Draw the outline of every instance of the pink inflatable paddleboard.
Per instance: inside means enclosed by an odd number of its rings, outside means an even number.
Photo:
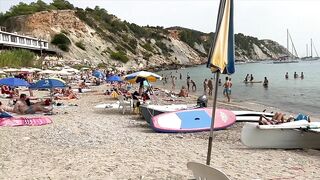
[[[151,125],[153,129],[157,132],[169,132],[173,133],[182,132],[191,132],[206,131],[210,130],[211,121],[212,113],[212,108],[201,108],[199,109],[185,110],[167,113],[161,114],[153,117]],[[214,124],[214,130],[219,130],[224,129],[234,124],[236,120],[236,117],[234,113],[228,110],[222,109],[217,109],[216,112]]]

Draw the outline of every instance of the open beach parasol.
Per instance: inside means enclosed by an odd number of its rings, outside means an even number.
[[[214,91],[213,103],[212,118],[210,132],[208,147],[207,160],[207,165],[210,165],[212,145],[214,122],[215,115],[217,96],[218,82],[220,73],[225,74],[231,74],[235,72],[234,61],[234,40],[233,17],[233,0],[220,0],[220,2],[217,20],[215,33],[214,40],[209,53],[207,66],[211,69],[212,73],[216,73],[216,78]]]
[[[154,73],[146,71],[140,71],[138,72],[137,72],[124,76],[124,80],[125,80],[131,83],[138,83],[142,81],[147,80],[149,82],[156,82],[157,80],[161,80],[162,78],[162,77]]]
[[[111,82],[121,82],[122,81],[121,77],[117,76],[118,75],[114,75],[109,77],[108,77],[106,81]]]
[[[94,77],[99,78],[101,79],[105,77],[105,74],[102,72],[98,70],[95,70],[92,74]]]
[[[66,87],[66,85],[65,81],[62,80],[58,78],[46,78],[48,79],[43,79],[38,81],[29,88],[36,89],[49,89],[58,88],[62,88]]]
[[[9,77],[11,78],[6,78],[0,79],[0,85],[5,85],[13,87],[24,86],[28,87],[30,85],[27,81],[23,80],[24,79]]]

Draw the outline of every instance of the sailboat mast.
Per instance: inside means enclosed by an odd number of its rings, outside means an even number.
[[[289,48],[289,32],[287,28],[287,53],[288,57],[290,57]]]
[[[308,44],[306,44],[306,57],[308,57]]]
[[[312,37],[311,40],[311,59],[313,57],[312,46]]]

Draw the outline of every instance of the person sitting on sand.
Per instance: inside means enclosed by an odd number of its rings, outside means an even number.
[[[4,94],[10,94],[10,90],[8,86],[4,85],[2,85],[1,88],[1,93]]]
[[[71,88],[71,87],[70,85],[66,91],[65,89],[64,95],[61,97],[57,96],[56,99],[65,100],[74,99],[78,99],[78,98]]]
[[[279,124],[287,122],[294,121],[294,117],[290,116],[288,118],[284,116],[286,116],[286,114],[280,112],[276,112],[272,118],[270,119],[265,116],[266,115],[261,115],[259,119],[259,125],[272,125]]]
[[[178,93],[179,97],[188,97],[188,92],[186,88],[184,87],[186,86],[182,86],[182,87],[179,94]]]
[[[34,114],[39,111],[40,112],[49,112],[53,109],[49,109],[45,108],[38,104],[35,104],[28,106],[27,101],[26,103],[27,98],[26,94],[22,94],[21,93],[20,98],[16,103],[14,107],[14,112],[20,114]]]

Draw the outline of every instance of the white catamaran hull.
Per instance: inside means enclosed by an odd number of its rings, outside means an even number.
[[[294,129],[262,129],[258,128],[258,123],[246,123],[242,129],[241,136],[241,140],[243,144],[249,147],[254,148],[279,148],[286,149],[307,148],[311,148],[320,149],[320,133],[314,132],[314,131]]]

